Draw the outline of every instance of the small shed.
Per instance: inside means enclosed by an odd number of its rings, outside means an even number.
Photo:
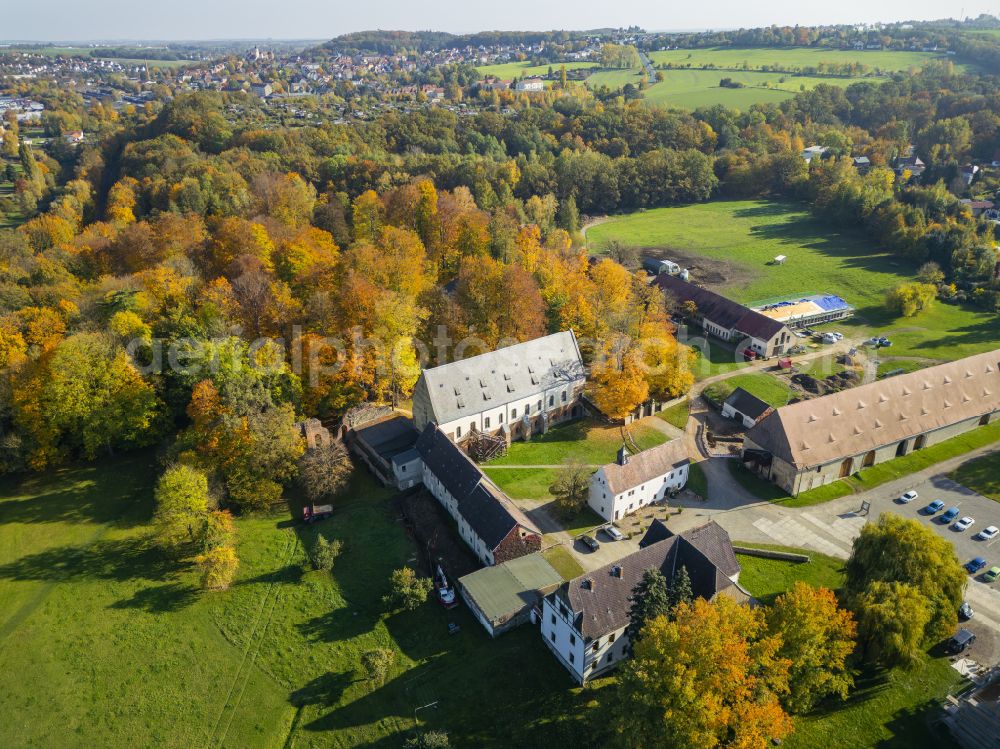
[[[752,427],[773,410],[769,404],[740,387],[737,387],[724,402],[721,414],[725,417],[740,421],[748,429]]]
[[[484,568],[458,579],[459,590],[463,599],[492,638],[530,619],[531,610],[542,598],[555,590],[563,581],[561,576],[540,553],[535,552],[494,566]]]
[[[778,359],[778,365],[781,369],[786,370],[791,369],[792,365],[792,361],[790,357],[786,357]]]
[[[773,261],[773,264],[778,265],[783,265],[787,259],[785,255],[781,254],[776,256]]]

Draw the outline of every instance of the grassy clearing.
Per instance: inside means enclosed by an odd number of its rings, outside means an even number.
[[[733,109],[746,109],[753,104],[778,103],[793,96],[801,91],[810,90],[821,84],[843,86],[869,79],[857,78],[798,76],[781,73],[694,69],[690,70],[663,70],[664,81],[656,82],[645,91],[644,100],[647,104],[689,110],[721,104]],[[722,87],[718,84],[724,77],[743,84],[741,88]]]
[[[740,387],[773,407],[777,407],[787,404],[792,394],[792,390],[785,381],[764,373],[749,373],[736,375],[708,386],[703,392],[718,403],[722,403],[736,388]]]
[[[489,462],[487,466],[522,465],[558,465],[573,459],[595,466],[601,465],[611,461],[622,444],[622,435],[620,427],[607,427],[588,418],[553,427],[546,434],[533,436],[531,440],[512,443],[505,456]],[[641,449],[645,450],[667,441],[667,435],[642,420],[628,426],[632,437]]]
[[[689,400],[685,400],[659,412],[656,416],[679,429],[685,429],[689,418],[690,405]]]
[[[915,265],[878,249],[860,232],[839,230],[813,218],[801,204],[778,201],[718,201],[700,204],[643,211],[616,218],[588,229],[587,239],[592,251],[599,251],[611,238],[673,257],[691,269],[692,278],[747,304],[820,292],[838,293],[858,310],[854,318],[836,323],[836,328],[851,337],[866,338],[877,333],[893,339],[892,356],[949,360],[996,348],[998,315],[975,308],[941,303],[910,318],[896,318],[884,309],[885,290],[913,277]],[[735,368],[730,351],[729,360],[698,368],[699,378]],[[780,253],[789,258],[783,266],[770,266],[766,263]]]
[[[694,348],[697,354],[697,360],[692,368],[697,382],[716,375],[730,372],[748,367],[749,363],[735,353],[735,349],[717,340],[698,336],[700,337],[693,340],[689,338],[686,342]],[[698,335],[697,328],[693,334]]]
[[[1000,502],[1000,452],[995,452],[964,463],[949,475],[951,479],[962,485],[996,501]]]
[[[845,702],[834,700],[821,706],[810,715],[795,718],[795,733],[785,740],[785,745],[791,749],[811,749],[822,746],[826,749],[856,749],[860,747],[905,747],[909,749],[946,749],[957,746],[944,728],[930,725],[939,715],[942,699],[962,681],[958,673],[951,668],[947,659],[923,656],[909,669],[895,669],[889,672],[865,670],[856,679],[856,687]]]
[[[455,745],[489,745],[500,735],[515,745],[585,743],[595,728],[589,723],[595,694],[570,688],[569,678],[529,626],[492,641],[463,606],[448,613],[429,602],[412,613],[385,613],[381,602],[391,570],[412,562],[416,552],[393,511],[388,493],[360,472],[338,502],[335,517],[309,529],[291,522],[287,512],[238,520],[241,567],[237,583],[227,592],[203,596],[197,589],[194,570],[171,563],[148,544],[152,481],[157,469],[149,454],[0,483],[0,713],[10,718],[0,724],[0,746],[278,746],[397,747],[414,727],[413,708],[438,700],[438,708],[420,713],[421,725],[448,731]],[[346,544],[332,576],[306,569],[306,553],[319,531]],[[359,667],[361,654],[375,647],[392,647],[398,658],[384,686],[366,682]],[[448,621],[461,625],[460,635],[447,635]]]
[[[549,488],[553,483],[557,475],[558,469],[552,468],[507,468],[486,466],[482,469],[486,475],[505,492],[514,499],[521,499],[540,500],[551,499]]]
[[[551,547],[543,552],[543,556],[562,577],[565,580],[571,580],[584,573],[584,569],[564,546],[560,544]]]
[[[849,64],[856,62],[875,70],[890,71],[902,71],[920,67],[935,59],[947,59],[944,54],[904,51],[878,50],[840,50],[817,48],[783,48],[779,49],[717,47],[689,50],[682,49],[652,52],[648,55],[655,66],[668,63],[677,66],[703,67],[707,66],[730,69],[759,69],[764,66],[788,70],[816,67],[821,63]]]
[[[895,358],[895,357],[887,359],[880,356],[877,368],[877,376],[882,377],[891,372],[906,373],[918,370],[928,366],[928,363],[915,359]]]

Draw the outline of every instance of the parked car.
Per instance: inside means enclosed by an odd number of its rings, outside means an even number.
[[[822,335],[821,340],[824,343],[831,344],[836,343],[839,339],[832,333],[827,332]]]
[[[992,583],[993,582],[1000,578],[1000,566],[995,566],[990,568],[983,576],[984,581]]]
[[[872,337],[868,339],[865,343],[871,346],[878,347],[880,344],[880,338],[876,336],[877,337]]]
[[[974,612],[972,608],[968,602],[963,602],[958,611],[958,615],[960,619],[966,621],[972,618],[974,614]]]
[[[617,527],[613,525],[609,525],[604,527],[605,534],[615,541],[621,541],[625,539],[625,537]]]
[[[974,524],[975,520],[969,516],[965,516],[960,519],[953,524],[953,529],[957,531],[961,532],[966,530]]]
[[[948,524],[955,520],[958,516],[961,510],[957,507],[951,507],[943,513],[940,517],[940,521],[944,524]]]
[[[892,345],[892,341],[885,337],[879,337],[879,347],[889,347]]]
[[[984,557],[979,556],[972,559],[964,565],[965,569],[971,574],[974,574],[985,567],[987,563]]]
[[[909,503],[918,498],[918,492],[910,490],[901,495],[899,498],[899,503]]]
[[[935,514],[941,510],[944,506],[944,501],[937,499],[928,504],[924,509],[924,512],[929,515]]]
[[[961,628],[954,636],[947,641],[946,646],[946,650],[952,654],[957,654],[962,652],[972,645],[976,640],[976,635],[965,628]]]
[[[579,540],[592,551],[597,551],[600,547],[599,542],[594,538],[588,535],[582,535]]]
[[[975,537],[979,540],[987,541],[996,538],[1000,533],[1000,529],[996,526],[991,525],[980,531]]]
[[[842,333],[835,331],[830,334],[833,335],[839,342],[839,340],[843,340],[844,336]]]

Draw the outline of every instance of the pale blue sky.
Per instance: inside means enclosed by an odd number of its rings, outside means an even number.
[[[460,33],[488,29],[546,30],[556,28],[576,29],[638,25],[651,30],[749,27],[776,24],[846,23],[939,18],[965,13],[971,16],[984,12],[997,13],[1000,5],[943,3],[924,0],[854,0],[789,2],[776,0],[713,0],[709,2],[681,2],[677,0],[582,0],[556,3],[533,0],[506,0],[496,3],[467,0],[367,0],[89,0],[8,0],[4,6],[0,38],[28,40],[287,38],[329,38],[345,32],[369,29],[433,29]]]

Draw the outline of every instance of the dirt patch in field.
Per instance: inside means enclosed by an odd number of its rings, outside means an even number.
[[[709,287],[718,288],[744,285],[753,280],[756,274],[746,266],[726,260],[713,259],[700,256],[679,248],[667,246],[640,248],[641,257],[662,260],[670,260],[689,270],[692,282]]]

